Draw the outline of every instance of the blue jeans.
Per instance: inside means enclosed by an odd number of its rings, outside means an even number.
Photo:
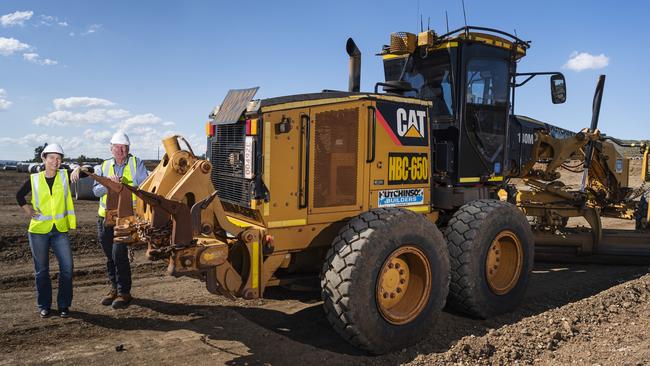
[[[52,304],[52,288],[49,270],[49,250],[51,247],[58,261],[59,265],[57,304],[59,309],[71,307],[73,295],[72,281],[73,277],[73,260],[71,247],[68,234],[60,232],[54,226],[52,231],[46,234],[42,234],[28,233],[29,241],[34,263],[37,300],[38,309],[50,309]]]
[[[128,254],[128,248],[127,244],[119,243],[114,243],[114,227],[104,227],[104,218],[99,217],[98,222],[98,229],[99,241],[107,259],[107,273],[113,287],[117,289],[118,294],[130,294],[131,288],[131,272]]]

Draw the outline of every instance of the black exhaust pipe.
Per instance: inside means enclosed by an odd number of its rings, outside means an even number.
[[[350,57],[349,68],[349,92],[360,92],[360,80],[361,58],[361,53],[352,38],[348,38],[346,45],[346,51]]]
[[[600,75],[598,81],[596,89],[594,96],[592,107],[592,119],[590,127],[590,132],[595,132],[598,126],[599,115],[604,88],[605,81],[606,75]],[[586,185],[588,174],[592,159],[593,141],[589,141],[586,147],[585,152],[585,160],[583,165],[583,169],[584,169],[580,191],[584,192]]]

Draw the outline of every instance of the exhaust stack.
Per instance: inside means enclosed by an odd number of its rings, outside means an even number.
[[[360,92],[360,79],[361,57],[361,53],[352,38],[348,38],[346,45],[346,51],[350,57],[349,66],[349,86],[348,88],[350,92]]]

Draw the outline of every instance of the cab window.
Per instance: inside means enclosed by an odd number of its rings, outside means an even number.
[[[487,59],[477,58],[469,60],[466,71],[466,110],[467,132],[472,142],[481,153],[483,160],[491,165],[497,167],[500,165],[492,165],[503,161],[503,148],[505,141],[508,94],[508,65],[506,61],[501,59]]]

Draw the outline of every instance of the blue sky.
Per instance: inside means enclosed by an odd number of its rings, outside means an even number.
[[[154,1],[109,1],[1,0],[0,11],[0,159],[31,159],[35,147],[45,142],[62,144],[68,156],[109,156],[108,139],[118,129],[125,129],[132,139],[132,152],[144,158],[156,158],[161,137],[175,132],[186,137],[198,152],[205,152],[204,126],[211,109],[222,101],[228,89],[260,86],[257,98],[261,98],[332,89],[347,89],[348,63],[344,42],[352,36],[362,51],[362,90],[369,91],[383,76],[380,57],[374,56],[389,39],[391,31],[419,31],[419,12],[439,34],[445,31],[445,9],[452,29],[463,26],[461,1]],[[601,131],[620,138],[650,139],[649,119],[644,108],[650,101],[648,64],[650,51],[643,45],[649,38],[650,3],[643,1],[597,2],[591,1],[491,1],[465,0],[468,24],[502,29],[534,42],[526,57],[519,63],[518,71],[563,71],[567,80],[568,100],[564,105],[551,105],[548,78],[536,79],[518,90],[516,112],[576,131],[590,124],[593,93],[599,73],[608,75],[600,118]]]

